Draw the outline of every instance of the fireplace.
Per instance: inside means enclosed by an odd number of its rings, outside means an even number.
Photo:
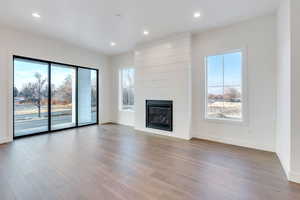
[[[160,100],[146,100],[146,127],[151,128],[168,131],[173,131],[173,103],[172,101]]]

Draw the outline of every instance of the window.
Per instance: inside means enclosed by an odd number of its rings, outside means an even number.
[[[120,108],[123,110],[133,110],[134,102],[134,69],[132,68],[124,68],[120,70],[120,104],[121,104]]]
[[[207,56],[205,60],[206,60],[206,113],[205,115],[206,119],[228,120],[237,121],[243,121],[243,89],[242,85],[243,79],[243,53],[239,51],[211,56]]]
[[[18,137],[35,134],[49,132],[62,129],[71,128],[98,123],[98,70],[94,69],[86,68],[64,64],[54,63],[52,62],[14,56],[14,86],[13,90],[14,100],[14,137]]]

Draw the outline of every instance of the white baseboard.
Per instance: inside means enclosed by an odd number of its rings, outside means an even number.
[[[289,178],[289,171],[290,173],[289,167],[286,162],[283,161],[282,158],[281,154],[278,152],[276,152],[276,153],[281,165],[282,166],[284,171],[287,178],[288,180]]]
[[[134,127],[134,124],[127,123],[121,122],[116,122],[114,123],[126,126]]]
[[[282,166],[288,180],[292,182],[299,183],[300,183],[300,173],[295,173],[297,172],[290,171],[287,165],[285,165],[280,158],[281,158],[277,152],[278,157],[280,161],[281,165]]]
[[[114,122],[106,121],[108,122],[99,122],[99,125],[105,125],[110,124],[114,124]]]
[[[295,172],[291,171],[290,170],[289,166],[284,162],[283,161],[281,158],[280,152],[279,154],[277,151],[277,155],[280,161],[281,165],[283,168],[287,178],[289,181],[297,183],[300,183],[300,173]]]
[[[288,180],[292,182],[299,183],[300,183],[300,173],[298,173],[290,171],[288,174]]]
[[[159,131],[155,131],[157,130],[153,131],[149,130],[151,129],[141,128],[135,128],[135,130],[149,133],[157,135],[167,136],[180,139],[186,140],[190,140],[192,138],[190,137],[184,137],[176,136],[171,133],[167,133],[166,131],[166,133],[162,131],[161,132]]]
[[[238,140],[229,138],[221,138],[205,135],[199,135],[192,137],[195,138],[202,139],[227,144],[244,147],[249,148],[266,151],[273,152],[275,152],[275,149],[272,147],[270,147],[262,145],[254,144]]]
[[[0,140],[0,144],[8,143],[13,141],[13,139],[11,138],[3,138],[1,139]]]

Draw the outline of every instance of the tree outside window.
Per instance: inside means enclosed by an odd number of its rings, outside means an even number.
[[[121,109],[124,110],[133,110],[134,104],[134,68],[124,68],[120,70],[120,77],[121,85],[120,83],[121,89]]]

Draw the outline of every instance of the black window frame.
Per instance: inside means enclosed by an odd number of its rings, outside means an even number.
[[[47,134],[66,130],[79,128],[89,126],[98,125],[99,123],[99,69],[98,69],[76,65],[69,64],[52,61],[39,59],[28,57],[16,55],[13,55],[13,85],[12,90],[14,90],[15,84],[15,68],[14,63],[15,65],[15,59],[20,59],[32,61],[41,62],[47,64],[48,64],[48,118],[48,131],[38,132],[36,133],[19,136],[15,136],[15,109],[14,96],[13,99],[13,139],[15,139],[32,136],[36,135]],[[76,89],[75,87],[76,93],[76,113],[75,120],[76,118],[75,126],[59,129],[51,130],[51,77],[51,64],[63,65],[66,66],[74,68],[76,72]],[[79,125],[78,120],[78,70],[79,68],[84,69],[92,70],[96,71],[96,95],[97,97],[96,122],[94,123]]]

